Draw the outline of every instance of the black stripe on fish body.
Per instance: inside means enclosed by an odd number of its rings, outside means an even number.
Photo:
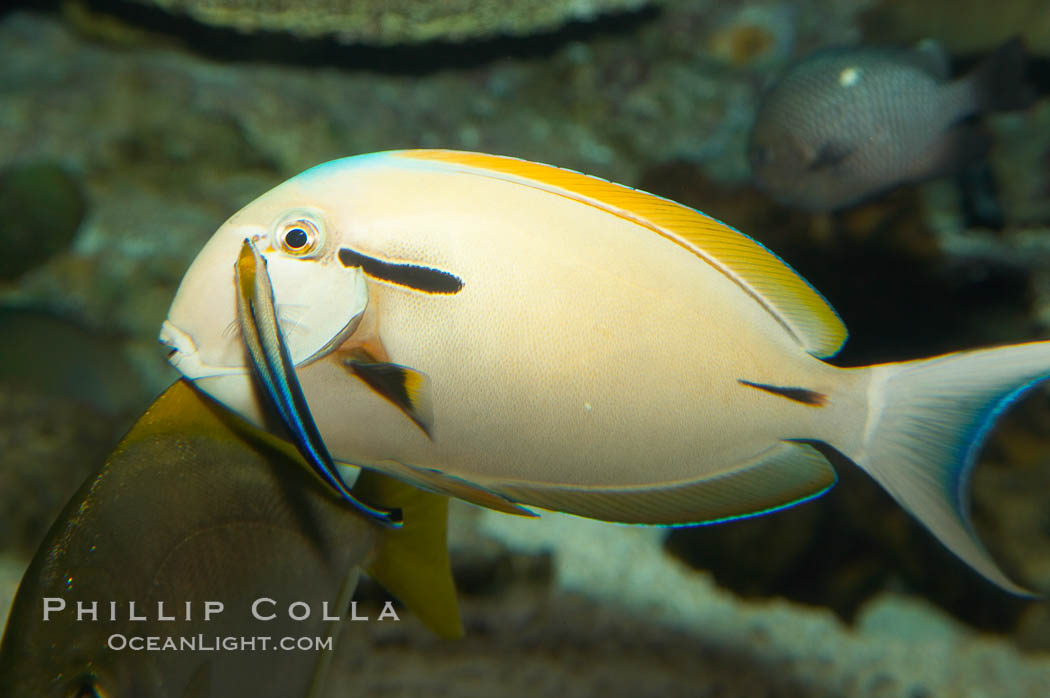
[[[807,405],[817,407],[821,407],[825,405],[827,401],[827,395],[801,387],[791,387],[777,386],[758,383],[753,382],[742,379],[738,379],[739,383],[746,386],[755,388]]]
[[[338,255],[340,262],[346,267],[359,267],[368,275],[381,280],[431,294],[454,294],[459,292],[464,284],[460,278],[446,271],[413,264],[388,262],[362,254],[348,248],[339,248]]]

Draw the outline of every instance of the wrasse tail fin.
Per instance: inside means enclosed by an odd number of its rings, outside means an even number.
[[[457,638],[464,634],[457,603],[447,546],[447,497],[424,491],[377,472],[365,469],[361,472],[352,490],[355,497],[377,508],[401,510],[405,524],[399,529],[387,530],[373,560],[366,568],[367,573],[414,612],[426,626],[443,638]]]
[[[878,482],[947,547],[990,581],[1015,594],[1032,596],[1032,592],[1015,584],[1003,573],[976,536],[970,517],[970,479],[983,441],[999,415],[1027,391],[1050,376],[1050,342],[1039,342],[956,353],[924,360],[872,367],[871,412],[861,443],[843,451]]]
[[[759,515],[786,508],[821,495],[833,486],[837,478],[834,469],[818,451],[808,444],[793,442],[781,442],[747,463],[723,473],[685,482],[667,483],[651,487],[584,488],[564,486],[542,486],[511,483],[492,485],[493,489],[516,500],[544,508],[607,521],[642,524],[685,525],[707,524]]]

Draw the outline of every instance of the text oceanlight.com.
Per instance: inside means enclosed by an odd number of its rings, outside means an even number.
[[[114,634],[109,636],[106,645],[110,650],[119,651],[261,651],[271,650],[292,651],[330,651],[334,648],[333,637],[285,637],[275,638],[268,636],[206,636],[202,634],[186,636],[147,636]]]

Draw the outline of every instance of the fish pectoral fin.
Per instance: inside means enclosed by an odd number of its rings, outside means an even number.
[[[413,482],[433,491],[463,500],[476,505],[509,514],[534,518],[538,515],[515,502],[509,497],[483,486],[433,468],[418,467],[393,461],[382,461],[381,466],[385,471],[397,474],[400,478]]]
[[[429,378],[424,374],[411,368],[397,364],[384,362],[374,362],[354,355],[343,359],[343,365],[375,391],[405,413],[429,438],[433,421]]]
[[[660,484],[644,487],[595,487],[591,488],[513,483],[495,485],[495,489],[517,500],[543,508],[607,521],[656,525],[690,525],[712,523],[762,514],[789,507],[820,495],[833,486],[837,478],[835,470],[817,450],[808,444],[793,442],[781,442],[754,458],[727,471],[689,481]]]
[[[814,171],[833,168],[840,164],[850,157],[857,150],[856,146],[838,142],[830,141],[823,143],[815,153],[813,158],[806,165],[807,170]]]
[[[377,582],[414,612],[427,627],[441,637],[458,638],[464,634],[460,617],[447,546],[447,497],[420,489],[375,471],[364,469],[360,474],[352,490],[355,497],[378,508],[401,510],[405,524],[399,529],[386,531],[378,550],[365,571]]]

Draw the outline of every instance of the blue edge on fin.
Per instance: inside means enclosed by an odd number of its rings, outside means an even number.
[[[954,496],[953,505],[967,528],[971,529],[969,489],[971,477],[979,454],[988,435],[1002,414],[1034,388],[1050,377],[1049,373],[1018,387],[989,404],[986,409],[979,412],[972,427],[971,438],[960,440],[962,452],[956,460],[957,466],[951,470],[952,480],[949,484],[949,490]],[[790,508],[822,496],[838,483],[837,472],[835,479],[829,486],[815,493],[781,505],[746,514],[725,517],[694,523],[668,525],[667,528],[680,528],[711,525],[732,521],[753,518]]]
[[[700,522],[667,525],[666,528],[683,528],[713,525],[733,521],[754,518],[784,510],[817,498],[822,496],[835,486],[838,481],[837,472],[834,481],[826,487],[814,493],[787,503],[754,512],[718,518]]]
[[[957,460],[958,466],[951,471],[952,479],[949,483],[949,490],[954,496],[953,504],[956,512],[972,534],[972,525],[970,517],[970,500],[968,496],[972,474],[979,454],[989,433],[1002,414],[1027,393],[1050,377],[1049,372],[1010,391],[992,403],[984,410],[979,412],[973,426],[972,437],[961,442],[964,451]]]

